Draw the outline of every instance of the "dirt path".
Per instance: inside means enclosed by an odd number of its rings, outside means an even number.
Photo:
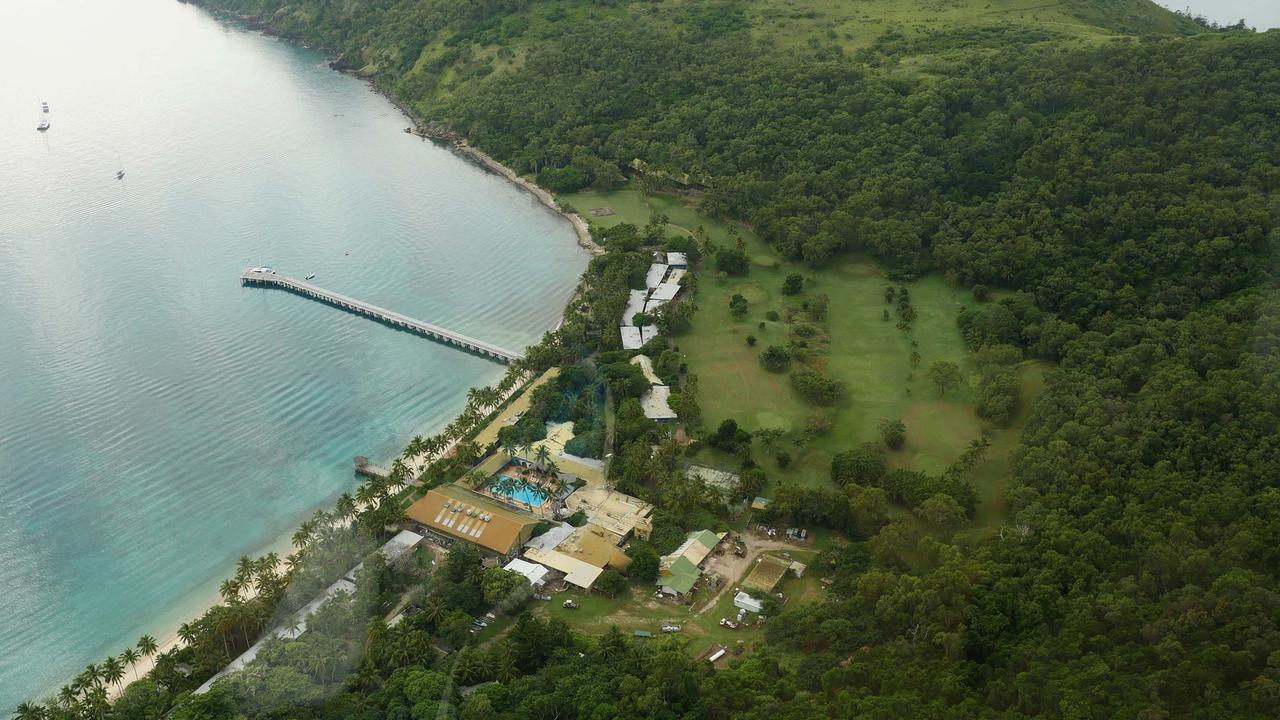
[[[761,553],[772,550],[800,550],[804,548],[782,540],[764,538],[748,533],[738,535],[746,547],[745,557],[739,557],[727,549],[723,555],[712,555],[705,569],[705,573],[715,573],[724,579],[724,586],[700,608],[692,613],[699,616],[716,605],[724,593],[738,586]]]

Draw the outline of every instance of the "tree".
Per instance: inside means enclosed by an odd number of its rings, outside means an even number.
[[[941,395],[950,390],[958,388],[962,380],[962,375],[959,367],[956,363],[948,361],[936,361],[930,367],[928,375]]]
[[[880,419],[879,426],[879,431],[882,439],[886,446],[891,449],[896,450],[901,448],[905,442],[906,426],[900,419]]]
[[[791,373],[790,378],[792,387],[804,398],[815,405],[829,405],[833,404],[842,398],[846,391],[844,383],[822,375],[806,367]]]
[[[617,571],[610,569],[600,574],[593,585],[594,589],[607,595],[612,598],[615,597],[626,589],[626,581]]]
[[[759,361],[762,367],[771,372],[780,372],[784,371],[789,367],[791,360],[790,355],[786,349],[780,346],[775,345],[771,345],[759,354]]]
[[[128,647],[123,651],[119,657],[120,662],[129,666],[134,673],[135,681],[137,680],[136,666],[140,658],[139,652],[134,647]]]
[[[883,457],[878,453],[867,447],[862,447],[834,454],[831,464],[831,477],[833,481],[842,486],[851,484],[864,485],[876,485],[883,476],[885,471],[885,465]]]
[[[947,530],[957,527],[966,520],[966,512],[951,495],[939,493],[931,496],[918,506],[916,511],[917,515],[926,522],[936,528]]]
[[[660,568],[660,559],[658,554],[649,543],[633,541],[625,553],[632,561],[627,568],[628,575],[633,579],[647,583],[657,579]]]
[[[744,251],[736,247],[720,249],[716,254],[715,259],[716,269],[729,275],[739,276],[746,275],[749,269],[749,261]]]
[[[746,344],[749,346],[755,346],[757,343],[757,338],[753,335],[748,335],[746,338]]]
[[[740,428],[734,419],[729,418],[722,421],[717,430],[708,441],[711,446],[731,453],[736,453],[742,447],[751,442],[751,434],[747,431]]]
[[[147,635],[143,635],[138,640],[136,646],[141,655],[146,658],[150,658],[156,654],[158,650],[158,644],[154,637]]]
[[[804,277],[799,274],[790,274],[785,279],[781,290],[783,295],[795,295],[799,294],[803,291],[805,282]]]
[[[729,307],[731,315],[736,318],[740,318],[745,317],[748,309],[748,304],[746,298],[740,294],[734,294],[729,301]]]

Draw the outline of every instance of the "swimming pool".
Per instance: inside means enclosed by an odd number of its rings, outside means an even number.
[[[546,499],[548,494],[535,487],[521,484],[520,480],[504,475],[499,476],[504,479],[515,484],[516,489],[509,493],[503,492],[491,484],[488,489],[495,494],[505,496],[520,503],[528,504],[533,507],[539,507]]]

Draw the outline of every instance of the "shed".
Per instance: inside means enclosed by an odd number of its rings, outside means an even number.
[[[517,573],[529,580],[530,584],[534,589],[539,588],[544,584],[546,575],[549,571],[547,568],[541,565],[517,558],[510,561],[504,568],[505,570]]]
[[[640,630],[635,630],[632,635],[637,638],[645,638],[650,639],[654,637],[654,633],[650,631]]]
[[[735,596],[733,602],[736,607],[743,609],[749,612],[758,613],[762,612],[763,606],[761,601],[740,590]]]

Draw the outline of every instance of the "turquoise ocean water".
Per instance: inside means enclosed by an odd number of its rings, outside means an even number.
[[[357,482],[350,471],[352,455],[388,460],[412,435],[441,426],[462,407],[467,387],[496,381],[502,366],[281,291],[241,288],[236,277],[246,265],[268,264],[295,276],[316,273],[315,283],[505,347],[521,349],[555,324],[587,260],[566,223],[508,184],[442,149],[400,132],[408,121],[360,81],[329,71],[321,54],[235,27],[173,0],[6,0],[0,4],[0,712],[47,691],[146,632],[160,637],[197,609],[241,554],[257,552]],[[42,116],[52,123],[47,134],[34,130]]]

